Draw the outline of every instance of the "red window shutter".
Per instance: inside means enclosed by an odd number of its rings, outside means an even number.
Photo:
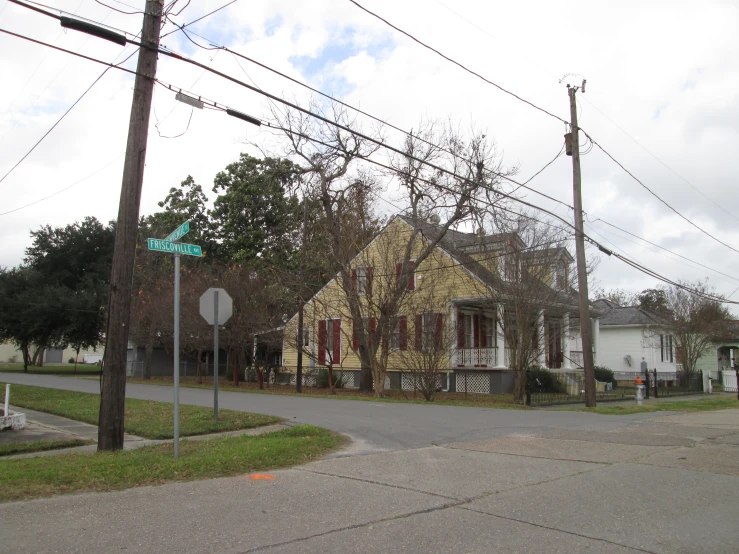
[[[480,316],[477,314],[473,314],[473,332],[474,330],[473,339],[473,348],[480,348]]]
[[[408,290],[414,290],[415,288],[415,261],[409,261],[408,263],[409,277],[408,286]]]
[[[408,343],[407,322],[407,318],[404,314],[399,317],[399,346],[400,350],[407,350]]]
[[[358,339],[356,327],[356,323],[352,319],[352,349],[356,351],[358,348]]]
[[[402,269],[402,264],[397,262],[396,267],[396,282],[398,287],[400,287],[400,280]]]
[[[372,295],[373,273],[373,267],[367,267],[366,270],[366,295],[370,296]]]
[[[437,350],[442,350],[444,343],[443,339],[444,331],[444,319],[443,314],[437,312],[436,317],[435,340],[435,346]]]
[[[488,346],[486,342],[487,340],[487,330],[488,318],[485,316],[480,316],[480,347],[485,348]]]
[[[357,270],[353,268],[351,276],[352,280],[352,289],[353,291],[357,291]]]
[[[341,351],[340,347],[341,331],[341,319],[335,319],[333,327],[333,341],[332,364],[340,364],[341,360]]]
[[[464,314],[460,311],[458,311],[457,320],[457,348],[465,348],[465,323]]]
[[[327,333],[326,320],[319,321],[318,334],[318,341],[319,345],[318,354],[318,360],[320,364],[326,364],[326,353]]]
[[[375,337],[376,327],[376,318],[372,317],[371,317],[369,321],[369,336],[368,343],[371,345],[373,342]]]
[[[420,313],[415,316],[415,348],[421,351],[422,347],[423,325],[422,316]]]

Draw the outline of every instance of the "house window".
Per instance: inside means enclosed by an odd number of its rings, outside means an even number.
[[[310,331],[308,327],[303,327],[303,341],[300,340],[300,334],[298,330],[296,333],[296,341],[299,348],[305,347],[310,345]]]
[[[407,290],[415,290],[415,260],[409,260],[405,270],[408,272],[408,279]],[[403,273],[403,263],[401,262],[396,264],[396,282],[400,284]]]
[[[519,270],[519,262],[514,257],[512,253],[502,253],[499,259],[500,275],[504,281],[514,281],[518,278]]]
[[[335,365],[340,364],[341,360],[341,319],[335,319],[319,320],[318,339],[319,350],[318,355],[319,363]]]
[[[368,266],[362,266],[352,271],[352,279],[354,288],[359,295],[367,295],[371,294],[373,275],[373,268]]]
[[[443,314],[430,312],[416,315],[415,328],[415,348],[418,350],[430,351],[434,349],[440,349],[444,348],[443,334],[444,330]]]
[[[557,290],[566,290],[567,286],[566,281],[566,268],[564,262],[560,262],[553,265],[552,271],[553,275],[553,287]]]
[[[390,343],[390,350],[394,351],[399,350],[407,350],[407,318],[403,315],[399,315],[392,318],[391,322]]]
[[[486,343],[485,343],[487,347],[494,347],[496,343],[496,321],[494,317],[484,316],[485,320],[485,331]]]
[[[661,361],[673,363],[674,362],[673,343],[671,335],[660,335]]]

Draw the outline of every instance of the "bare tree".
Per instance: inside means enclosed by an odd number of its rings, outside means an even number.
[[[558,320],[553,326],[555,336],[547,337],[547,326],[544,321],[544,309],[563,313],[577,308],[577,297],[572,285],[572,258],[566,248],[571,235],[569,231],[547,222],[540,222],[525,214],[516,218],[497,221],[495,230],[498,240],[493,243],[499,255],[488,261],[488,267],[497,275],[498,283],[489,289],[488,296],[489,307],[502,307],[502,330],[506,346],[507,367],[515,371],[514,390],[514,399],[521,402],[526,395],[527,369],[544,365],[559,365],[563,362],[561,348],[557,351],[556,346],[568,338],[569,329],[561,329]],[[545,342],[549,337],[556,348],[550,354],[551,360],[544,359]]]
[[[361,367],[360,390],[371,390],[373,385],[377,395],[382,397],[387,366],[387,349],[381,345],[388,339],[398,309],[408,292],[414,271],[430,256],[449,229],[481,215],[483,207],[494,204],[500,174],[505,173],[494,145],[484,134],[473,134],[472,138],[466,139],[449,127],[442,131],[438,124],[425,123],[405,140],[401,154],[393,153],[386,166],[392,168],[386,174],[397,187],[408,209],[409,224],[398,248],[383,250],[396,256],[385,268],[399,267],[397,277],[373,285],[369,292],[356,286],[355,273],[359,266],[352,254],[365,245],[354,245],[353,251],[346,248],[351,241],[344,232],[341,215],[350,191],[369,182],[370,168],[360,162],[377,153],[381,139],[378,131],[368,138],[362,134],[360,126],[342,107],[332,104],[326,109],[314,102],[310,108],[328,118],[331,124],[297,111],[273,112],[274,125],[284,134],[289,154],[303,162],[320,199],[326,220],[332,269],[343,293],[342,300],[352,321],[352,341],[356,340]],[[422,226],[433,216],[444,217],[446,222],[430,228]],[[369,259],[368,268],[378,267],[378,263]]]
[[[679,361],[683,365],[684,377],[690,381],[699,358],[710,351],[714,342],[719,341],[730,334],[731,318],[730,313],[719,300],[714,288],[707,281],[678,282],[679,286],[669,286],[662,289],[664,296],[666,312],[660,334],[659,347],[672,349],[673,344]],[[652,337],[656,347],[658,338],[655,332]],[[665,345],[665,340],[671,341],[671,345]]]

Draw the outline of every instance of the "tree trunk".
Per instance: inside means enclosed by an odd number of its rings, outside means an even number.
[[[37,363],[37,367],[43,367],[44,363],[44,356],[46,349],[46,347],[40,347],[38,355]]]
[[[41,351],[41,347],[37,345],[33,353],[33,355],[31,361],[31,366],[36,366],[40,351]]]
[[[335,392],[333,380],[333,372],[332,367],[329,366],[327,369],[327,375],[330,394],[334,395],[336,394]]]
[[[76,375],[77,371],[77,366],[80,349],[79,346],[76,350],[75,364],[74,368],[74,372]]]
[[[234,353],[234,355],[229,355],[232,368],[233,376],[233,385],[239,387],[239,373],[240,357],[240,353]]]
[[[372,372],[374,376],[374,385],[375,397],[380,398],[384,396],[384,375],[382,371],[378,369],[378,370]]]
[[[151,377],[151,364],[153,353],[153,344],[151,340],[146,344],[143,377],[145,380],[149,380]]]
[[[29,346],[27,342],[25,342],[21,344],[21,349],[23,358],[24,368],[24,372],[28,373],[29,357]]]
[[[525,402],[526,392],[526,370],[517,370],[515,375],[514,384],[514,403]]]

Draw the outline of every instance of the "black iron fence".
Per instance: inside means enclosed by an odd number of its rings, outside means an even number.
[[[615,372],[611,382],[596,381],[596,402],[635,399],[637,383],[643,387],[644,398],[673,396],[699,393],[703,391],[703,376],[700,370],[695,371],[659,372],[654,370],[647,373],[635,372]],[[552,373],[546,384],[541,380],[529,383],[526,401],[527,405],[536,406],[560,404],[580,403],[584,402],[584,374],[580,372]]]

